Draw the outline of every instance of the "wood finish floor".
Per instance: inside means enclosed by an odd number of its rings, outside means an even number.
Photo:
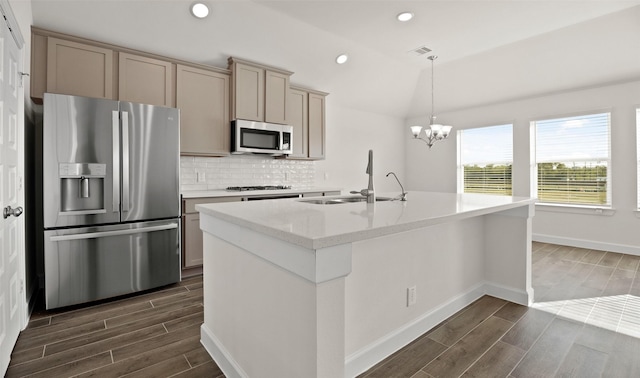
[[[177,377],[223,377],[222,373],[200,343],[200,326],[203,322],[202,277],[198,276],[164,288],[139,295],[91,306],[62,311],[47,311],[33,314],[26,330],[21,333],[13,352],[6,377]]]
[[[394,377],[428,378],[436,377],[640,377],[640,257],[585,249],[538,243],[532,243],[532,281],[535,293],[535,304],[531,307],[521,306],[488,296],[483,297],[363,374],[359,378]]]
[[[640,371],[640,257],[534,242],[532,260],[536,304],[528,308],[488,296],[481,298],[361,375],[360,378],[389,377],[639,377]],[[223,377],[222,373],[199,343],[199,328],[203,320],[201,276],[157,291],[87,307],[57,312],[53,311],[34,314],[27,329],[20,334],[6,377],[117,377]]]

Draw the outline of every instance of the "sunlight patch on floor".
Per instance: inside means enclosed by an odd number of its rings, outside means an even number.
[[[587,298],[535,303],[532,306],[533,308],[576,321],[635,337],[640,338],[640,297],[628,294],[611,296]]]

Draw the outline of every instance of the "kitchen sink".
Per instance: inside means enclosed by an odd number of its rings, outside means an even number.
[[[330,198],[316,199],[298,200],[300,202],[323,205],[341,204],[345,203],[366,202],[366,197],[332,197]],[[394,199],[390,197],[376,197],[376,202],[381,201],[390,201]]]

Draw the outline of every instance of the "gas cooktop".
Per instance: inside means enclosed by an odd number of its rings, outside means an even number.
[[[282,190],[291,189],[291,186],[288,186],[278,185],[276,186],[237,186],[227,187],[226,190],[229,191],[241,191],[262,190]]]

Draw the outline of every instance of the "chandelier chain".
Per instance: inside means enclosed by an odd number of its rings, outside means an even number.
[[[432,59],[431,62],[432,67],[431,68],[431,90],[432,94],[431,98],[432,102],[432,115],[431,113],[432,119],[435,112],[435,108],[434,93],[434,59]]]
[[[432,55],[427,58],[432,61],[431,62],[431,106],[431,111],[430,124],[434,124],[435,122],[435,102],[434,97],[435,99],[434,80],[434,60],[438,58],[437,57],[436,55]]]

